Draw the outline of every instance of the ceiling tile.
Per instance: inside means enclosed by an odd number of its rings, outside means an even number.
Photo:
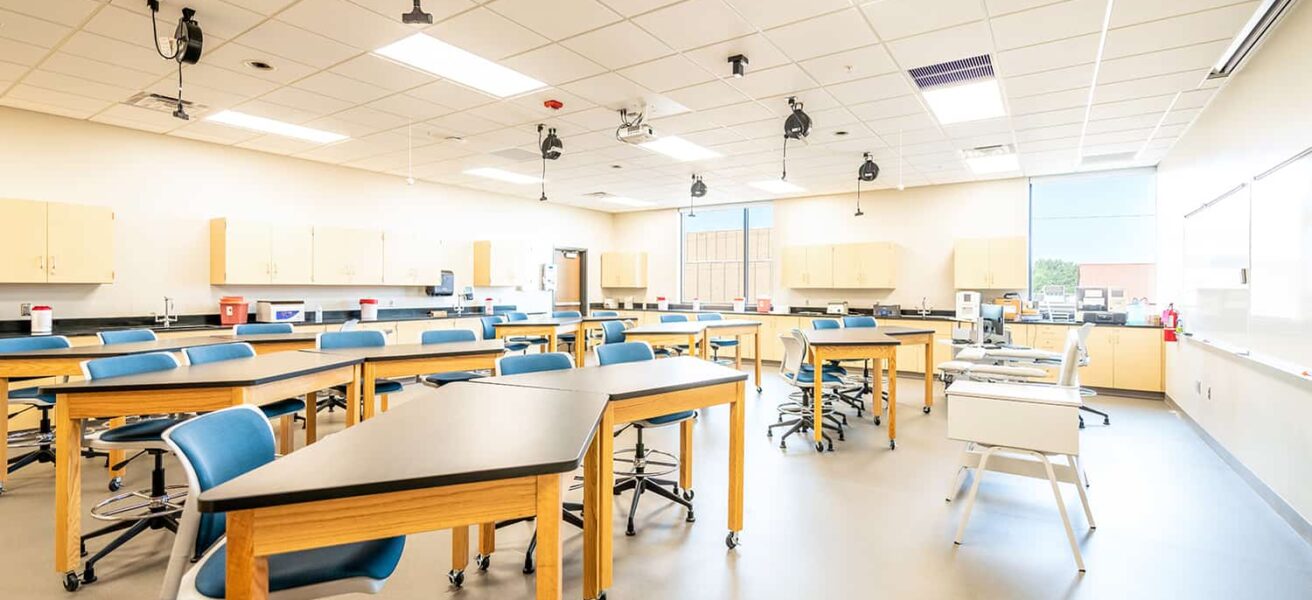
[[[138,91],[135,89],[109,85],[88,80],[43,70],[37,69],[29,72],[22,83],[26,86],[30,86],[103,101],[114,102],[121,102],[126,100]]]
[[[328,114],[349,108],[352,103],[293,87],[283,87],[264,95],[259,99],[290,107],[322,114]]]
[[[197,64],[188,66],[183,69],[184,84],[195,84],[217,89],[241,96],[252,97],[261,95],[277,88],[279,84],[215,66],[202,62]],[[176,83],[176,75],[167,75],[168,80]]]
[[[766,35],[795,61],[799,61],[854,48],[869,45],[878,41],[857,9],[851,8],[769,30]]]
[[[904,132],[904,143],[911,143],[913,139],[919,140],[919,138],[913,138],[909,132],[933,129],[933,137],[942,138],[937,129],[937,122],[926,112],[868,121],[864,122],[877,134],[888,139],[895,139],[900,132]],[[894,138],[888,138],[890,134]]]
[[[323,116],[322,112],[310,111],[257,99],[238,104],[232,109],[240,112],[285,122],[299,124],[308,122]]]
[[[414,33],[413,29],[401,23],[397,17],[388,18],[344,0],[301,0],[276,16],[278,20],[324,36],[357,49],[367,51],[376,49]]]
[[[1084,129],[1082,122],[1020,130],[1016,132],[1016,141],[1023,146],[1025,143],[1079,136]]]
[[[1098,43],[1100,38],[1099,33],[1086,35],[999,52],[994,57],[994,66],[997,73],[1004,77],[1020,75],[1083,64],[1091,64],[1096,60]]]
[[[912,114],[923,113],[925,109],[916,95],[905,95],[876,101],[850,105],[847,108],[858,118],[866,121],[875,120]]]
[[[660,92],[695,85],[716,79],[716,76],[708,72],[681,54],[676,54],[663,58],[626,68],[619,71],[624,77],[654,91]]]
[[[724,0],[730,5],[737,9],[740,14],[758,28],[764,30],[850,7],[851,3],[846,0],[809,0],[805,3],[791,0]]]
[[[322,145],[286,137],[271,135],[262,135],[234,145],[238,147],[266,152],[276,154],[287,155],[306,151]]]
[[[1229,45],[1229,40],[1218,40],[1213,42],[1114,59],[1104,60],[1099,70],[1099,84],[1149,77],[1191,70],[1208,71]]]
[[[553,0],[547,3],[540,0],[496,0],[485,5],[490,9],[553,40],[560,40],[619,21],[621,17],[616,13],[595,0]]]
[[[0,8],[73,27],[79,26],[90,14],[102,4],[93,0],[42,0],[38,2],[30,0],[0,0]]]
[[[915,92],[907,82],[906,76],[901,73],[892,73],[829,86],[826,90],[844,104],[855,104],[910,94]]]
[[[1181,92],[1179,99],[1174,106],[1174,110],[1193,108],[1200,108],[1205,106],[1215,93],[1216,89],[1202,89],[1198,90]]]
[[[7,82],[15,81],[30,70],[29,66],[0,61],[0,81]],[[48,65],[43,65],[44,69],[56,72],[62,72],[56,69],[50,69]],[[149,78],[153,81],[153,76]]]
[[[602,106],[625,105],[632,103],[648,93],[647,89],[614,73],[607,73],[560,86],[565,90],[586,100]]]
[[[238,37],[233,41],[251,48],[320,68],[325,68],[358,54],[359,51],[349,46],[279,21],[271,20],[259,25],[250,31]]]
[[[260,135],[259,133],[202,120],[194,120],[168,133],[169,135],[179,137],[198,140],[212,143],[228,145],[251,139]]]
[[[732,68],[728,62],[728,56],[743,55],[749,59],[748,72],[770,68],[788,63],[791,60],[763,35],[753,34],[731,40],[684,52],[684,56],[701,66],[705,70],[718,76],[729,76]]]
[[[1087,133],[1105,133],[1131,130],[1155,128],[1163,115],[1159,113],[1100,120],[1091,120],[1088,124]]]
[[[1201,83],[1205,76],[1206,72],[1186,72],[1170,75],[1098,85],[1095,90],[1094,103],[1101,103],[1167,94],[1175,92],[1195,89]]]
[[[351,122],[367,126],[379,131],[405,126],[411,122],[404,117],[362,106],[359,106],[333,114],[332,118],[344,121]]]
[[[183,0],[162,0],[160,12],[157,17],[159,34],[167,35],[173,32],[180,17],[182,8],[188,6],[196,9],[195,19],[202,24],[206,47],[215,47],[221,42],[248,30],[264,19],[263,15],[227,2],[199,2]],[[127,10],[139,16],[137,34],[125,41],[141,40],[137,43],[150,47],[152,41],[149,34],[141,33],[149,30],[149,20],[150,12],[145,2],[134,0],[111,0],[111,8]],[[109,11],[108,7],[97,14],[97,18]]]
[[[1011,99],[1007,102],[1012,115],[1024,115],[1033,113],[1058,110],[1085,106],[1088,101],[1088,85],[1083,88]]]
[[[483,93],[446,80],[441,80],[407,91],[407,94],[438,104],[451,107],[457,110],[463,110],[495,101],[496,99]]]
[[[887,43],[889,52],[898,63],[906,69],[910,69],[985,54],[992,54],[993,46],[987,23],[975,22]]]
[[[757,71],[751,71],[743,78],[725,80],[731,85],[750,97],[758,99],[773,96],[793,94],[805,90],[816,88],[818,84],[805,72],[795,64],[790,64],[769,69]]]
[[[1174,97],[1174,93],[1158,96],[1113,102],[1094,104],[1090,111],[1090,119],[1099,120],[1146,114],[1159,114],[1167,109]]]
[[[632,19],[636,24],[674,48],[680,50],[706,46],[754,33],[756,28],[740,17],[736,10],[729,7],[721,0],[688,0]]]
[[[11,87],[4,97],[4,101],[11,99],[22,102],[30,106],[48,106],[86,114],[79,118],[84,118],[109,106],[113,102],[36,87],[23,83]]]
[[[431,102],[406,94],[395,94],[390,96],[376,100],[367,104],[367,107],[401,116],[411,120],[424,121],[455,111],[452,108]]]
[[[682,0],[600,0],[605,4],[617,12],[627,17],[630,17],[644,13],[681,1]]]
[[[176,72],[177,67],[176,63],[162,59],[147,47],[135,45],[83,31],[80,31],[72,36],[59,50],[83,57],[112,63],[116,65],[159,75]]]
[[[1100,32],[1109,0],[1068,0],[1017,13],[992,18],[990,22],[998,49],[1002,50],[1043,43],[1084,34]]]
[[[5,61],[29,66],[33,66],[40,62],[42,58],[46,56],[48,50],[44,48],[27,44],[19,41],[0,37],[0,54]]]
[[[497,129],[502,127],[496,123],[468,113],[452,113],[427,121],[428,124],[433,126],[444,132],[460,136],[469,136]]]
[[[1094,64],[1086,64],[1077,66],[1058,69],[1025,75],[1008,77],[1003,80],[1003,87],[1008,97],[1014,98],[1054,92],[1076,88],[1087,87],[1092,82]]]
[[[775,118],[776,116],[772,111],[754,102],[746,102],[700,111],[705,117],[723,126],[732,126],[759,120],[769,119],[777,123],[777,129],[782,133],[782,121]]]
[[[1083,124],[1086,112],[1085,107],[1077,107],[1051,111],[1034,113],[1023,115],[1015,115],[1011,117],[1012,125],[1017,131],[1071,124]]]
[[[802,61],[798,64],[817,81],[825,85],[840,83],[896,71],[897,67],[885,47],[880,45],[872,45]]]
[[[1112,28],[1141,23],[1224,6],[1234,4],[1237,0],[1136,0],[1132,2],[1121,2],[1115,5],[1113,9],[1110,24]],[[1256,6],[1258,2],[1249,2],[1250,5]]]
[[[331,72],[390,91],[401,91],[436,81],[436,78],[428,73],[419,71],[371,54],[365,54],[333,67]]]
[[[1232,39],[1253,13],[1257,2],[1250,2],[1112,30],[1108,32],[1104,60],[1211,41]]]
[[[298,0],[225,0],[226,2],[267,16],[275,13]]]
[[[229,42],[212,51],[205,51],[202,63],[242,73],[257,78],[284,84],[298,80],[315,72],[317,68],[289,59],[276,56],[233,42]],[[245,63],[253,60],[264,62],[275,68],[265,71],[252,68]]]
[[[158,75],[121,67],[111,64],[63,52],[55,52],[40,67],[45,70],[126,88],[141,89],[158,79]],[[0,80],[5,78],[0,73]]]
[[[373,85],[342,76],[330,71],[323,71],[294,83],[294,87],[306,90],[355,104],[362,104],[386,95],[388,92]]]
[[[499,60],[547,44],[549,40],[506,18],[485,8],[477,8],[430,27],[426,31],[441,40],[470,52],[491,60]]]
[[[585,78],[604,72],[606,68],[560,45],[552,44],[503,60],[501,64],[551,85],[556,85]]]
[[[612,69],[617,69],[671,54],[670,48],[656,38],[631,23],[626,21],[578,36],[563,42],[564,46],[579,53],[593,61]]]
[[[729,85],[721,81],[713,81],[668,92],[665,95],[677,102],[693,110],[701,110],[740,102],[750,99],[741,92]]]
[[[3,9],[0,9],[0,21],[3,25],[0,29],[0,37],[45,48],[52,48],[73,30],[68,27]]]
[[[469,0],[423,0],[422,7],[424,11],[433,15],[435,23],[444,21],[456,15],[474,8],[486,0],[480,0],[476,2]],[[402,13],[407,12],[411,9],[410,3],[393,0],[348,0],[353,3],[370,10],[387,18],[399,20]],[[257,1],[284,1],[282,0],[253,0]]]
[[[886,42],[950,27],[983,20],[985,16],[984,8],[979,0],[935,0],[932,9],[927,9],[923,0],[881,0],[863,4],[861,8],[880,37]]]
[[[44,102],[40,103],[26,100],[10,95],[0,96],[0,106],[3,106],[35,112],[50,114],[76,119],[85,119],[94,115],[100,107],[93,108],[64,106],[52,104]]]

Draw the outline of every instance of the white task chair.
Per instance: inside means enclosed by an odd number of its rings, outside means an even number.
[[[774,428],[785,427],[789,428],[780,439],[780,448],[785,449],[788,436],[814,429],[814,417],[813,392],[815,369],[804,370],[805,346],[800,329],[778,335],[784,347],[784,357],[780,364],[780,374],[784,381],[796,389],[786,400],[777,406],[778,422],[767,427],[767,436],[773,437]],[[844,438],[843,424],[835,418],[831,399],[838,390],[849,384],[838,375],[821,369],[825,421],[822,424],[822,438],[827,442],[828,450],[833,451],[833,441],[826,431],[835,432],[841,442]],[[824,451],[825,443],[815,442],[816,451]]]

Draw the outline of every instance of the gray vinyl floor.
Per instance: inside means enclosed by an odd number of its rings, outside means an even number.
[[[771,373],[761,396],[749,390],[746,459],[746,524],[738,550],[726,551],[726,407],[705,411],[696,426],[696,524],[685,524],[683,511],[654,496],[642,500],[636,537],[615,539],[615,580],[610,599],[949,598],[1312,598],[1312,550],[1162,401],[1104,396],[1094,402],[1113,414],[1110,428],[1092,420],[1083,435],[1083,457],[1091,480],[1090,497],[1099,528],[1089,532],[1073,487],[1062,485],[1089,571],[1076,572],[1047,483],[995,473],[986,476],[963,546],[952,543],[966,489],[953,504],[944,501],[961,445],[946,439],[946,408],[922,415],[919,380],[902,379],[898,448],[888,450],[885,427],[854,419],[836,452],[820,454],[795,437],[785,451],[763,433],[787,387]],[[52,569],[52,470],[44,464],[15,473],[0,503],[0,599],[68,599]],[[522,523],[501,531],[489,572],[469,572],[463,590],[448,586],[449,532],[437,532],[409,537],[403,560],[381,597],[491,599],[532,598],[532,578],[520,573],[531,526]],[[100,581],[75,592],[81,600],[155,598],[163,574],[170,535],[152,531],[100,563]],[[565,597],[581,598],[581,539],[577,530],[565,525]],[[89,462],[84,469],[84,508],[106,496],[101,471]],[[677,427],[648,434],[650,446],[677,450]],[[149,467],[143,462],[131,469],[128,484],[145,488]],[[622,533],[628,494],[615,498],[616,531]],[[428,389],[410,385],[398,401],[421,401]],[[321,419],[321,432],[340,429],[342,412]],[[182,481],[181,469],[172,469],[169,479]]]

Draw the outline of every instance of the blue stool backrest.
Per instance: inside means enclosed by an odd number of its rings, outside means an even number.
[[[603,317],[615,317],[619,314],[615,311],[592,311],[590,316]]]
[[[198,365],[237,359],[254,357],[256,353],[250,344],[243,342],[232,343],[193,347],[185,348],[183,351],[191,365]]]
[[[176,357],[170,353],[160,352],[118,356],[89,360],[82,363],[82,369],[85,377],[89,380],[117,377],[161,371],[178,368],[179,363]]]
[[[505,320],[503,316],[498,315],[494,316],[488,316],[480,318],[480,322],[482,327],[482,336],[484,340],[488,340],[495,339],[496,335],[495,324],[502,322]]]
[[[675,322],[687,322],[688,320],[687,315],[677,314],[669,314],[665,315],[660,315],[660,322],[664,323]]]
[[[624,324],[620,321],[604,321],[602,325],[604,336],[604,344],[612,344],[623,343],[625,340],[625,329]]]
[[[293,333],[294,329],[292,324],[288,323],[250,323],[246,324],[239,324],[234,326],[234,335],[275,334],[288,334]]]
[[[582,316],[580,311],[555,311],[551,313],[553,318],[579,318]]]
[[[248,405],[219,410],[187,420],[165,431],[163,437],[183,464],[194,487],[193,494],[207,490],[273,461],[275,457],[274,435],[268,421],[258,409]],[[224,513],[202,513],[194,544],[196,556],[200,555],[225,534]]]
[[[508,321],[523,321],[528,319],[527,314],[522,312],[506,312],[505,315]]]
[[[517,374],[570,369],[573,368],[573,361],[569,354],[556,352],[557,353],[547,353],[520,355],[512,355],[504,356],[498,359],[496,370],[498,375],[513,375]]]
[[[812,319],[812,328],[816,330],[837,329],[840,327],[839,321],[835,319]]]
[[[472,330],[464,329],[450,329],[446,330],[432,330],[421,332],[421,344],[434,344],[476,341],[477,337]]]
[[[154,331],[147,329],[132,329],[130,330],[115,330],[98,332],[97,334],[102,344],[107,345],[142,342],[155,341],[157,337]]]
[[[723,316],[718,313],[702,313],[697,316],[697,321],[714,321],[723,320]]]
[[[355,330],[357,331],[333,332],[325,332],[318,335],[317,342],[317,349],[332,349],[378,347],[386,346],[386,337],[383,332],[375,330]]]
[[[843,327],[876,327],[877,323],[875,318],[871,316],[847,316],[843,317]]]
[[[21,337],[0,339],[0,353],[38,350],[70,348],[71,344],[65,336],[31,336],[29,337]]]
[[[616,344],[608,344],[596,347],[599,364],[604,365],[654,360],[654,353],[648,342],[628,342]]]

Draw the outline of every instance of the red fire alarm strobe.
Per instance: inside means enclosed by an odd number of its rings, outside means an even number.
[[[544,101],[544,107],[554,110],[558,110],[563,107],[563,103],[561,101],[553,99],[548,100]]]

